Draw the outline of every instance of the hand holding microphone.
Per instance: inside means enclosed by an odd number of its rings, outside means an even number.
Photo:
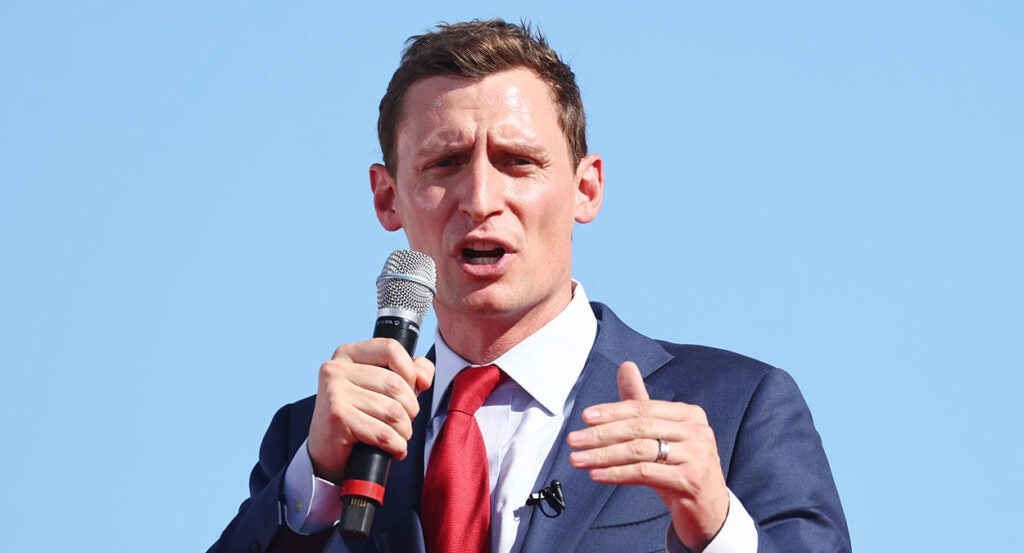
[[[422,319],[432,302],[434,291],[434,265],[432,259],[418,252],[400,249],[390,255],[378,280],[378,316],[373,339],[339,347],[331,360],[321,365],[316,402],[309,437],[309,453],[317,476],[342,484],[343,510],[338,530],[347,537],[366,538],[376,509],[382,502],[390,457],[404,459],[412,430],[411,422],[420,409],[415,395],[431,385],[435,366],[425,358],[412,359]]]

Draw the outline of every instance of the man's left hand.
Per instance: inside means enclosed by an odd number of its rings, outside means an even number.
[[[634,362],[624,362],[616,375],[621,402],[590,406],[583,411],[583,419],[590,427],[569,433],[567,442],[575,450],[569,459],[576,468],[589,469],[592,480],[606,484],[645,485],[654,489],[671,513],[675,532],[683,544],[695,551],[703,550],[723,526],[729,509],[729,494],[722,471],[714,433],[701,407],[684,403],[650,400],[638,368]],[[661,440],[667,443],[668,451],[666,456]]]

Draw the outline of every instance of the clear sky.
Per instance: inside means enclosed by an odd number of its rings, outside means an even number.
[[[65,2],[4,0],[0,8],[0,422],[4,444],[0,534],[6,551],[182,552],[206,550],[247,495],[247,477],[266,426],[277,407],[315,392],[317,368],[340,343],[369,337],[374,316],[374,279],[389,251],[404,246],[404,237],[381,230],[372,212],[366,167],[380,159],[375,136],[376,108],[406,38],[439,22],[496,16],[536,23],[576,70],[590,117],[589,146],[606,157],[606,202],[599,219],[576,230],[575,272],[592,298],[610,304],[629,325],[664,339],[736,349],[793,373],[814,412],[859,551],[1011,551],[1024,541],[1021,425],[1024,358],[1024,3],[1008,1],[684,2],[596,4],[530,0],[455,2]]]

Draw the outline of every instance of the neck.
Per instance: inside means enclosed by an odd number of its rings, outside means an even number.
[[[437,309],[438,327],[448,346],[456,353],[471,363],[481,365],[490,363],[530,336],[556,317],[563,311],[572,299],[572,286],[566,288],[566,292],[547,302],[532,307],[524,312],[512,314],[507,313],[485,314],[448,313],[441,309]]]

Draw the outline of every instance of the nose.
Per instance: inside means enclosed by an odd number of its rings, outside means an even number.
[[[471,161],[470,171],[465,172],[466,179],[462,186],[463,191],[460,200],[460,210],[468,215],[476,222],[481,222],[502,212],[505,205],[505,183],[502,173],[494,165],[486,154],[476,154]]]

